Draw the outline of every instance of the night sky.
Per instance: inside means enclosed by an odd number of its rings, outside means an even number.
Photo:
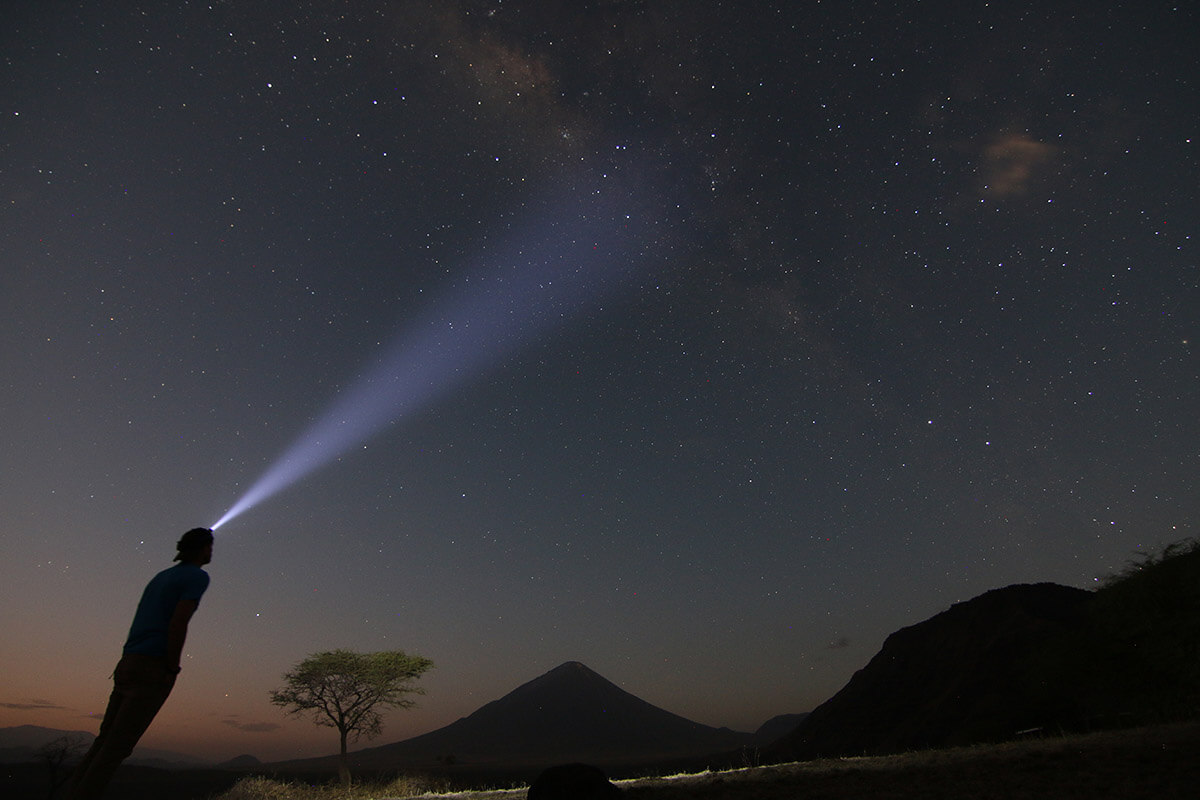
[[[1200,266],[1200,56],[1200,10],[1188,2],[416,2],[230,2],[6,2],[0,12],[0,604],[0,722],[96,731],[137,596],[188,527],[211,525],[332,407],[335,427],[354,424],[356,396],[390,396],[381,430],[360,436],[319,469],[222,525],[176,691],[142,743],[221,760],[246,752],[268,759],[333,753],[337,734],[285,716],[267,700],[286,668],[318,649],[402,649],[434,659],[418,709],[389,715],[380,744],[439,728],[567,660],[578,660],[646,701],[705,724],[752,731],[772,715],[809,710],[839,690],[893,632],[997,586],[1046,580],[1088,588],[1139,553],[1200,533]],[[394,368],[393,353],[413,352],[417,368]]]

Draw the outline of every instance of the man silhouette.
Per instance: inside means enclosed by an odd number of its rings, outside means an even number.
[[[209,582],[209,576],[201,567],[212,560],[213,532],[205,528],[195,528],[186,532],[177,544],[176,565],[160,572],[147,584],[136,611],[120,660],[113,673],[114,686],[97,738],[73,773],[67,800],[94,800],[100,798],[117,767],[129,756],[167,698],[180,671],[180,662],[189,622]]]

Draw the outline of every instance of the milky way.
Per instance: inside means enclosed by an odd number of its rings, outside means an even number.
[[[385,741],[437,729],[565,661],[579,661],[649,702],[703,723],[751,730],[775,714],[807,711],[839,690],[893,632],[997,586],[1042,580],[1089,588],[1133,555],[1197,533],[1200,377],[1197,361],[1197,12],[1189,3],[979,3],[418,2],[262,3],[7,4],[0,32],[0,409],[4,427],[0,724],[91,729],[143,582],[171,559],[180,532],[216,520],[261,481],[300,478],[273,465],[333,459],[220,529],[208,593],[191,627],[182,678],[146,744],[215,757],[281,758],[330,752],[328,732],[281,716],[267,698],[282,672],[311,651],[400,648],[434,659],[420,706],[387,719]]]

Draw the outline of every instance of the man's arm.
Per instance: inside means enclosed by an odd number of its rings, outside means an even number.
[[[179,668],[184,644],[190,619],[198,607],[198,600],[181,600],[177,603],[168,627],[167,638],[167,652],[168,666],[177,672]]]

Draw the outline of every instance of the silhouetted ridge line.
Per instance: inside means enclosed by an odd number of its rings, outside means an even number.
[[[770,749],[773,758],[804,759],[826,756],[877,754],[1007,738],[1022,730],[1053,724],[1078,714],[1076,701],[1062,692],[1059,683],[1045,680],[1052,648],[1076,635],[1084,624],[1091,592],[1049,583],[999,588],[954,606],[923,622],[899,630],[888,637],[879,653],[832,698],[813,710],[796,729]]]

